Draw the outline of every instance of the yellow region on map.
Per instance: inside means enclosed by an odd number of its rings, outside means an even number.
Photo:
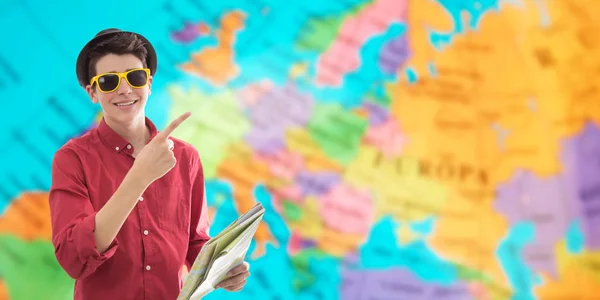
[[[300,208],[301,212],[300,217],[297,221],[289,220],[289,226],[292,232],[296,232],[304,238],[309,239],[316,240],[320,238],[323,234],[324,230],[324,224],[321,214],[320,215],[317,199],[313,197],[307,197],[304,202]]]
[[[328,157],[314,139],[305,129],[299,128],[288,129],[285,135],[286,146],[302,156],[307,170],[316,172],[319,171],[324,171],[341,172],[344,168],[337,162]]]

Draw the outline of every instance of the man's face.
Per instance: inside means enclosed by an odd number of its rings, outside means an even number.
[[[109,92],[99,91],[97,82],[94,87],[88,85],[86,89],[93,103],[100,103],[105,118],[117,123],[123,124],[127,124],[132,122],[139,117],[144,117],[144,110],[151,88],[152,78],[150,77],[147,85],[137,88],[130,86],[124,78],[120,78],[120,84],[116,90]],[[96,67],[96,74],[98,75],[106,73],[125,72],[132,69],[143,68],[143,64],[137,57],[132,54],[119,55],[111,54],[107,54],[98,60]]]

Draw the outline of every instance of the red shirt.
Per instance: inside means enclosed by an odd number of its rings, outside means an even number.
[[[182,267],[185,263],[189,268],[204,244],[209,238],[208,232],[209,226],[206,203],[204,196],[204,179],[202,167],[197,150],[188,143],[174,138],[174,153],[177,160],[176,166],[164,176],[151,184],[144,192],[109,248],[103,253],[97,252],[94,234],[96,213],[111,197],[134,162],[133,146],[111,129],[103,119],[99,125],[82,136],[69,141],[55,153],[52,169],[52,184],[49,197],[52,227],[52,240],[58,262],[75,281],[74,300],[111,299],[176,299],[182,285]],[[147,117],[146,124],[150,130],[152,139],[158,131]]]

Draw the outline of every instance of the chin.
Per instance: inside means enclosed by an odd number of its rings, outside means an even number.
[[[130,123],[134,121],[138,118],[143,118],[143,111],[139,108],[131,109],[127,110],[123,110],[116,108],[118,109],[111,109],[110,112],[104,111],[106,117],[107,117],[117,122],[127,124],[125,123]]]

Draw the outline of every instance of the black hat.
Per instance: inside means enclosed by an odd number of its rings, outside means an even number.
[[[94,47],[99,42],[117,34],[122,33],[130,33],[135,34],[138,38],[142,40],[147,51],[146,63],[152,75],[155,74],[157,67],[157,58],[156,53],[151,43],[143,36],[137,33],[125,31],[114,28],[110,28],[101,31],[94,36],[94,38],[87,43],[80,52],[76,64],[76,71],[79,84],[83,87],[88,86],[90,77],[88,71],[89,57],[88,57],[90,49]]]

